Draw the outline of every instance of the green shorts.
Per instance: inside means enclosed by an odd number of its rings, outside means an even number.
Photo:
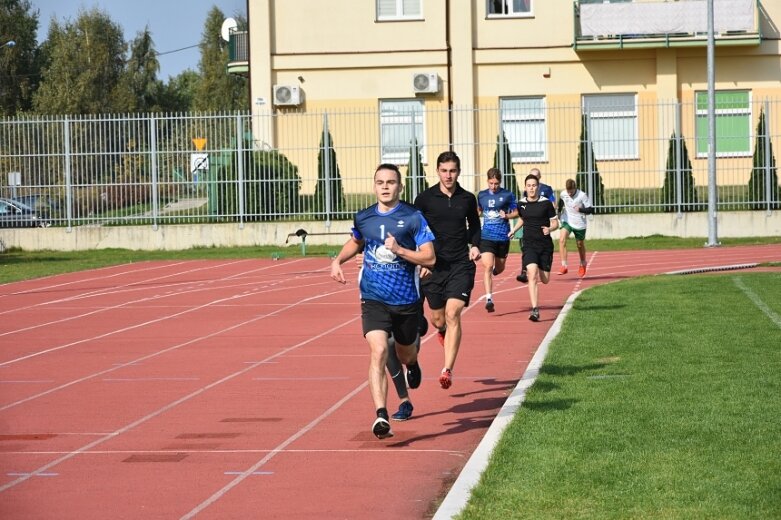
[[[577,229],[570,226],[568,222],[562,222],[561,227],[562,231],[566,231],[567,237],[571,231],[575,235],[576,240],[581,241],[585,240],[586,234],[586,228],[581,229]]]

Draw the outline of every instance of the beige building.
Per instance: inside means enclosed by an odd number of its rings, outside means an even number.
[[[329,125],[335,144],[355,143],[358,134],[362,145],[381,148],[380,160],[406,164],[412,132],[423,147],[423,162],[430,165],[438,153],[451,145],[462,156],[463,185],[474,188],[483,182],[478,173],[490,168],[499,131],[506,133],[518,177],[534,166],[542,168],[549,183],[560,187],[573,172],[582,112],[588,116],[589,134],[607,187],[659,186],[670,134],[677,129],[687,140],[698,185],[707,183],[707,0],[582,1],[559,0],[248,0],[249,39],[248,60],[232,63],[233,71],[248,73],[250,79],[255,141],[259,146],[283,149],[305,172],[315,168],[311,154],[296,157],[296,148],[317,148],[322,120],[312,117],[310,130],[302,133],[300,116],[294,124],[291,115],[328,113],[331,121],[344,117],[345,123]],[[750,166],[755,129],[763,102],[781,98],[780,0],[714,0],[716,118],[720,169],[736,173],[726,184],[745,184]],[[347,191],[360,188],[350,180],[378,163],[376,148],[365,156],[355,153],[339,156]],[[772,136],[781,133],[778,114],[770,120]],[[433,179],[433,166],[427,166],[428,177]]]

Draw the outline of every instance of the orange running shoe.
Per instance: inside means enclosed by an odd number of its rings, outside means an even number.
[[[451,387],[452,381],[452,372],[450,369],[444,368],[441,373],[439,380],[440,385],[442,389],[447,389]]]
[[[581,265],[579,268],[578,272],[578,276],[582,278],[583,277],[585,276],[586,272],[586,266]]]
[[[569,267],[562,265],[559,270],[559,275],[564,275],[568,273],[568,268]]]

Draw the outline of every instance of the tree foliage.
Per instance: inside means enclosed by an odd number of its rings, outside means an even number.
[[[757,127],[755,141],[755,148],[753,156],[753,166],[748,185],[750,208],[755,209],[772,208],[776,209],[781,207],[781,188],[778,183],[777,171],[772,142],[769,136],[764,112],[762,108]],[[765,143],[766,138],[768,146],[766,150]],[[770,196],[768,201],[768,191]]]
[[[668,212],[677,211],[696,211],[702,209],[698,201],[692,166],[685,141],[681,135],[680,167],[676,169],[676,147],[678,139],[674,131],[670,138],[668,147],[665,177],[662,192],[662,201],[664,205],[664,210]],[[677,176],[680,169],[680,196],[679,193],[679,185]]]
[[[133,98],[134,110],[141,112],[159,111],[162,107],[161,102],[163,98],[163,86],[157,77],[160,67],[151,34],[147,26],[144,31],[140,32],[130,43],[130,56],[126,65],[126,76]]]
[[[345,218],[349,216],[346,209],[342,180],[330,131],[326,128],[321,135],[318,157],[318,179],[315,191],[314,209],[317,213],[316,218],[333,219]],[[325,143],[326,134],[329,142]]]
[[[417,139],[413,139],[410,149],[409,158],[406,174],[406,180],[402,199],[412,204],[416,196],[429,187],[426,178],[426,173],[423,164],[421,149]]]
[[[502,173],[502,187],[512,192],[516,197],[520,197],[521,193],[518,190],[517,180],[513,165],[511,152],[509,147],[509,143],[505,135],[504,130],[497,137],[497,146],[494,154],[493,167],[499,169]]]
[[[581,115],[581,129],[578,156],[577,158],[578,168],[576,178],[576,182],[579,188],[588,194],[594,205],[596,213],[604,212],[604,185],[598,169],[596,159],[591,141],[589,136],[587,114]],[[590,188],[589,178],[592,178],[593,188]]]
[[[0,4],[0,61],[0,115],[11,116],[31,108],[33,91],[36,89],[39,70],[39,54],[36,36],[39,24],[38,11],[33,11],[30,0],[3,0]],[[7,42],[14,42],[14,46],[6,46]]]
[[[76,21],[61,25],[56,21],[52,21],[46,41],[43,46],[44,62],[40,87],[34,95],[34,108],[38,113],[61,114],[92,114],[131,111],[126,84],[122,82],[125,66],[124,59],[126,47],[121,27],[112,21],[104,11],[94,8],[88,11],[81,11]]]
[[[221,27],[225,17],[221,10],[215,6],[208,13],[200,45],[201,57],[199,64],[201,79],[197,88],[192,109],[204,111],[229,110],[247,109],[249,105],[247,79],[226,73],[226,69],[229,59],[227,43],[221,38]]]

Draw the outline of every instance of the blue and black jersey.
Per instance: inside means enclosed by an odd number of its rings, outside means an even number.
[[[404,305],[414,303],[420,300],[418,269],[416,265],[404,260],[385,248],[385,240],[390,232],[401,247],[416,251],[421,245],[434,240],[434,236],[421,212],[409,204],[401,202],[387,213],[381,213],[377,203],[357,213],[354,220],[353,235],[355,239],[365,241],[363,266],[360,275],[360,291],[362,299],[379,301],[391,305]]]
[[[495,194],[488,189],[480,191],[477,198],[479,207],[482,212],[483,218],[483,223],[481,233],[481,239],[499,242],[509,241],[508,234],[510,230],[510,224],[508,220],[501,217],[499,212],[502,210],[507,213],[514,211],[517,207],[516,198],[514,194],[507,189],[501,188]]]

